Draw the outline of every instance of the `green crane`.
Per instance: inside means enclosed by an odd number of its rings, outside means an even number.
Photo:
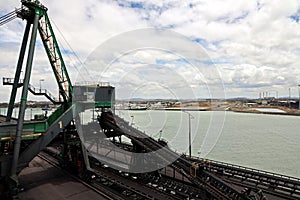
[[[27,21],[20,50],[14,79],[8,78],[3,78],[3,85],[13,85],[10,98],[6,120],[8,122],[0,124],[0,139],[3,140],[13,141],[14,135],[13,156],[1,161],[0,165],[11,166],[10,168],[0,168],[1,175],[10,176],[9,180],[11,189],[14,192],[18,183],[17,175],[30,161],[60,133],[66,129],[70,125],[73,120],[73,108],[76,107],[76,112],[78,113],[85,109],[92,108],[102,108],[100,109],[112,108],[114,104],[114,87],[99,84],[95,85],[75,86],[73,87],[69,76],[57,41],[47,13],[48,9],[36,0],[21,0],[22,7],[0,18],[0,26],[18,17]],[[36,36],[39,33],[53,72],[59,88],[59,102],[55,101],[53,97],[43,90],[39,91],[29,84],[31,73],[34,53],[36,42]],[[48,119],[41,121],[24,121],[28,92],[29,91],[36,95],[44,95],[54,103],[60,103],[61,105],[57,110],[50,115]],[[17,124],[11,121],[17,90],[19,86],[23,86]],[[26,51],[27,52],[27,62],[24,70],[25,72],[24,80],[20,80],[23,63]],[[21,149],[21,141],[25,135],[32,142]],[[29,44],[28,52],[25,50],[28,42]],[[93,97],[96,102],[91,104]],[[16,129],[15,135],[13,134]]]
[[[22,66],[23,62],[28,39],[28,37],[31,25],[33,24],[32,31],[30,46],[31,51],[28,55],[29,63],[27,60],[27,65],[26,70],[31,71],[32,59],[33,58],[36,35],[37,30],[38,30],[49,60],[57,82],[59,90],[59,100],[61,103],[72,102],[72,84],[65,65],[62,55],[60,50],[47,13],[48,9],[44,6],[38,1],[22,0],[22,7],[13,12],[8,16],[15,16],[8,19],[12,19],[16,16],[21,18],[27,20],[27,23],[24,34],[20,52],[12,90],[9,104],[8,109],[6,121],[10,122],[14,106],[16,95],[18,85],[20,81],[20,74],[22,70]],[[27,76],[28,80],[24,79],[24,84],[25,88],[28,88],[25,84],[26,81],[29,81],[30,77],[30,72]],[[8,21],[6,16],[5,21],[6,23]],[[35,17],[37,20],[35,25]],[[24,97],[25,99],[28,97]]]
[[[22,67],[28,41],[30,29],[31,29],[31,35],[26,66],[24,79],[22,84],[23,86],[22,93],[15,138],[13,157],[11,171],[11,180],[17,183],[17,175],[22,133],[27,99],[29,86],[36,40],[37,30],[40,35],[58,85],[59,89],[59,99],[63,106],[62,105],[63,110],[67,110],[69,107],[72,100],[72,86],[70,78],[67,72],[65,64],[55,36],[47,13],[48,9],[36,0],[21,0],[22,5],[21,9],[17,9],[14,14],[9,15],[5,20],[8,21],[16,16],[21,18],[27,21],[20,52],[12,90],[11,93],[7,116],[6,121],[9,122],[11,118],[16,96],[17,88],[19,87],[20,79],[20,74],[22,70]]]

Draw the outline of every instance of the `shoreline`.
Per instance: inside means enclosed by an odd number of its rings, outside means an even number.
[[[281,112],[263,111],[255,110],[255,108],[251,109],[228,109],[220,108],[202,107],[190,107],[192,108],[184,107],[186,108],[182,107],[171,107],[169,108],[165,108],[149,109],[146,110],[150,110],[169,111],[220,111],[233,112],[242,113],[257,114],[276,115],[283,115],[288,116],[286,115],[293,116],[300,116],[300,111],[297,110],[296,112],[292,110],[293,111],[287,110],[285,110],[278,108],[275,109],[283,110],[285,112]],[[140,110],[143,111],[147,111],[145,110]],[[122,110],[124,109],[120,109],[118,110]]]
[[[245,109],[233,108],[215,107],[211,108],[213,107],[169,107],[167,108],[162,108],[148,109],[146,110],[151,110],[170,111],[224,111],[228,112],[228,111],[232,112],[243,113],[257,114],[276,115],[295,116],[300,116],[300,110],[288,109],[288,108],[268,107],[262,107],[263,108],[278,109],[284,111],[284,112],[261,111],[257,110],[255,109],[257,108]],[[145,110],[139,110],[131,109],[134,111],[147,111]],[[0,113],[1,117],[5,117],[6,116],[2,114],[4,113]],[[116,109],[116,111],[119,110],[128,110],[126,109]],[[261,107],[257,107],[260,108],[262,108]]]
[[[230,110],[233,112],[243,113],[258,114],[276,115],[296,116],[300,116],[300,113],[283,112],[270,112],[264,111],[264,112],[253,110]]]

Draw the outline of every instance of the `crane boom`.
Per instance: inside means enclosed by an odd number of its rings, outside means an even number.
[[[57,41],[51,24],[49,18],[47,14],[48,9],[37,1],[22,0],[22,9],[17,12],[17,16],[23,19],[30,21],[33,15],[37,12],[40,17],[39,20],[38,29],[40,36],[47,54],[50,63],[56,79],[59,89],[59,98],[61,102],[61,96],[64,102],[70,102],[72,99],[72,84],[68,73]]]
[[[45,13],[41,18],[39,22],[39,26],[38,29],[46,51],[49,60],[53,71],[57,82],[59,87],[59,92],[65,102],[69,102],[71,100],[72,88],[71,80],[70,79],[60,50],[55,36],[49,19],[47,13]]]

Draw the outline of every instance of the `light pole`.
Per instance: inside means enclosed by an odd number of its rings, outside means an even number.
[[[298,105],[299,111],[300,109],[300,83],[298,86],[299,99],[297,100],[299,100]]]
[[[291,108],[291,88],[289,88],[289,108]]]
[[[159,133],[159,141],[161,139],[162,135],[162,130],[160,130]]]
[[[188,112],[186,111],[182,111],[187,114],[188,114],[189,118],[189,156],[191,159],[191,119],[194,119],[194,116]]]
[[[42,89],[41,85],[41,82],[45,80],[43,79],[38,80],[40,81],[40,93]]]
[[[131,126],[134,125],[133,119],[134,121],[134,115],[129,116],[132,118],[131,125]]]

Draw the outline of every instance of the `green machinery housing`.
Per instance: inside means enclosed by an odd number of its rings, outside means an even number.
[[[88,103],[89,102],[94,103],[95,108],[111,108],[114,106],[115,102],[115,88],[107,83],[105,84],[90,85],[80,86],[73,86],[74,95],[73,100],[73,101],[78,102],[84,103],[84,102]]]

